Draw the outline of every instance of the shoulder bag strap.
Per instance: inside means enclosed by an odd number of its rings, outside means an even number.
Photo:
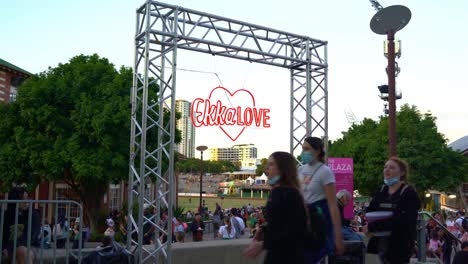
[[[308,232],[312,232],[310,221],[311,218],[309,210],[307,205],[304,200],[304,204],[306,216],[307,221],[306,222],[307,230]],[[312,178],[314,177],[316,173],[324,164],[322,164],[317,168],[316,168],[312,174]]]

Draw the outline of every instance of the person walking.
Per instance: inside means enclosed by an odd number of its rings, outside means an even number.
[[[212,217],[214,238],[216,238],[221,225],[223,221],[222,220],[222,213],[221,208],[217,203],[216,205],[216,209]]]
[[[324,218],[326,234],[326,238],[322,244],[315,246],[319,249],[306,250],[306,263],[316,263],[326,256],[335,253],[341,255],[344,251],[344,244],[342,236],[340,215],[337,204],[335,182],[335,177],[331,169],[325,163],[325,158],[326,154],[322,140],[316,137],[307,137],[303,144],[303,151],[301,155],[301,160],[303,164],[298,170],[299,178],[302,182],[302,186],[305,200],[307,204],[308,210],[312,212],[317,211]]]
[[[407,184],[409,169],[407,163],[399,158],[393,157],[388,160],[385,164],[383,172],[384,180],[384,185],[376,191],[368,207],[367,212],[369,223],[362,228],[364,232],[370,234],[374,233],[369,242],[368,247],[368,253],[378,254],[382,263],[389,264],[398,264],[409,263],[413,248],[416,235],[416,229],[418,213],[421,203],[415,188]],[[376,215],[388,215],[385,217],[379,217],[379,220],[369,218],[369,212],[373,212]]]
[[[244,253],[247,257],[254,258],[260,254],[263,250],[266,250],[265,264],[284,263],[304,263],[304,245],[306,229],[306,212],[303,197],[300,191],[300,184],[298,180],[295,158],[287,152],[274,152],[269,158],[266,169],[266,174],[268,178],[268,183],[272,188],[271,193],[266,205],[265,214],[266,223],[262,226],[261,230],[257,232],[253,241]]]

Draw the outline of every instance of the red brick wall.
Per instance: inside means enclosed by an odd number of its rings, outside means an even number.
[[[0,102],[9,102],[10,94],[10,90],[11,74],[5,71],[0,69]]]

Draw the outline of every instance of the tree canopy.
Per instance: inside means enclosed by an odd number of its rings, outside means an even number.
[[[261,176],[265,171],[268,160],[269,159],[263,158],[262,157],[260,165],[257,166],[256,173],[257,176]]]
[[[107,191],[109,183],[122,181],[128,179],[128,170],[130,131],[130,89],[132,85],[133,73],[131,68],[125,67],[117,69],[106,59],[95,54],[91,56],[79,55],[66,62],[30,78],[19,89],[17,100],[8,105],[0,105],[0,177],[4,191],[14,183],[27,183],[31,190],[42,180],[66,182],[76,196],[81,199],[88,217],[96,214],[103,194]],[[152,89],[149,100],[155,100],[156,90]],[[176,141],[180,141],[180,131],[178,131]]]
[[[239,170],[239,167],[231,162],[222,160],[216,161],[208,161],[204,160],[202,165],[200,159],[192,158],[177,161],[176,165],[176,169],[178,172],[189,173],[200,173],[203,166],[203,171],[207,173],[218,173],[231,172]]]
[[[435,122],[436,118],[429,113],[423,114],[415,106],[403,105],[397,115],[397,152],[399,157],[407,161],[410,167],[409,182],[414,185],[421,194],[425,191],[430,189],[449,192],[455,192],[456,187],[462,182],[468,180],[468,159],[462,155],[447,147],[447,141],[443,135],[438,132]],[[377,121],[365,118],[361,123],[352,125],[342,138],[330,143],[330,156],[339,157],[352,157],[354,161],[355,188],[362,194],[371,196],[383,183],[383,167],[388,155],[388,117],[382,117]]]

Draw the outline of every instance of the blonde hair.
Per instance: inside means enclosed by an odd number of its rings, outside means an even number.
[[[409,166],[407,162],[397,157],[392,157],[388,159],[388,161],[392,161],[398,164],[400,171],[402,171],[404,174],[400,176],[400,180],[404,182],[407,182],[409,177]]]

